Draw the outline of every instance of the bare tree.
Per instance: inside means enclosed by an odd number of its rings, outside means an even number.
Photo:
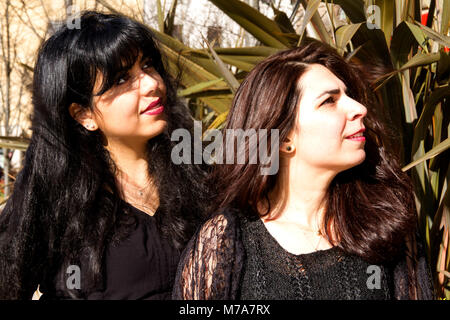
[[[4,85],[1,86],[2,105],[3,127],[3,135],[8,136],[10,135],[10,123],[11,101],[11,76],[13,60],[12,59],[11,50],[10,17],[10,0],[6,0],[5,9],[2,21],[2,39],[1,48],[4,76],[2,77],[4,81]],[[3,148],[4,164],[3,172],[4,174],[4,194],[6,198],[9,194],[9,177],[10,165],[9,148]]]
[[[20,61],[18,52],[19,48],[20,36],[22,29],[20,24],[16,23],[17,17],[15,14],[15,9],[11,3],[11,0],[6,0],[1,7],[0,24],[0,31],[1,35],[0,42],[0,89],[1,105],[0,109],[1,125],[1,135],[7,137],[16,136],[21,134],[21,124],[22,120],[26,114],[23,109],[23,98],[31,79],[30,72],[25,65]],[[11,177],[10,173],[11,167],[11,160],[14,150],[7,147],[3,147],[3,171],[4,195],[6,199],[10,192]]]

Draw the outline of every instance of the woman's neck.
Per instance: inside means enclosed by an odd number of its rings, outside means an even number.
[[[107,147],[106,147],[110,154],[112,159],[119,170],[118,174],[125,174],[126,178],[131,181],[138,186],[143,186],[147,183],[149,179],[148,174],[148,166],[147,161],[145,155],[145,145],[139,146],[129,146],[125,144],[115,141],[109,141]]]
[[[315,230],[321,224],[326,205],[326,197],[328,190],[330,184],[335,175],[331,172],[298,166],[289,166],[290,162],[280,165],[279,178],[276,186],[269,196],[270,202],[273,208],[267,217],[270,220],[288,221],[297,223],[304,226],[308,226]]]
[[[159,206],[159,194],[157,188],[148,173],[148,165],[145,153],[145,144],[141,147],[131,147],[124,144],[109,142],[107,148],[118,170],[116,177],[118,186],[122,191],[124,200],[144,212],[150,215],[154,214]]]

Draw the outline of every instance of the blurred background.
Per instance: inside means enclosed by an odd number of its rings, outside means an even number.
[[[179,95],[185,99],[194,117],[202,121],[204,130],[222,127],[234,93],[240,82],[256,63],[279,50],[301,45],[306,38],[314,38],[334,46],[342,56],[367,66],[368,70],[379,70],[368,78],[382,106],[379,114],[396,135],[396,150],[403,164],[403,170],[408,172],[414,183],[418,217],[438,298],[450,300],[450,250],[449,246],[450,208],[450,195],[448,188],[450,177],[450,142],[449,81],[450,75],[449,38],[450,0],[203,0],[1,0],[0,8],[0,204],[4,205],[14,186],[15,176],[20,169],[30,136],[30,117],[32,109],[31,90],[34,64],[38,48],[62,23],[77,29],[77,14],[84,9],[93,9],[105,12],[118,12],[131,16],[149,26],[154,32],[167,59],[169,69],[180,85]]]

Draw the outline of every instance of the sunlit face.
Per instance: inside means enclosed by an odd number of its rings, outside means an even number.
[[[94,98],[94,119],[98,127],[103,133],[109,142],[115,140],[124,143],[129,143],[144,142],[158,135],[163,131],[167,124],[164,110],[166,99],[166,88],[162,78],[154,68],[151,63],[151,59],[139,57],[135,64],[121,76],[113,87],[103,94]]]
[[[295,156],[293,160],[304,168],[319,169],[338,173],[362,163],[365,158],[364,146],[365,142],[364,136],[360,136],[364,129],[363,119],[368,111],[364,106],[346,95],[347,88],[343,82],[324,66],[317,64],[312,64],[299,80],[303,92],[298,110],[297,127],[293,136],[294,145],[296,149]],[[359,132],[358,136],[353,135]]]

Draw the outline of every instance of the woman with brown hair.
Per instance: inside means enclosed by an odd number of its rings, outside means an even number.
[[[242,83],[233,101],[224,132],[224,143],[235,130],[266,129],[268,133],[278,129],[279,169],[275,175],[261,175],[262,163],[250,163],[251,150],[255,150],[250,141],[245,142],[246,160],[244,164],[216,165],[212,178],[217,188],[214,214],[198,231],[185,250],[178,270],[173,297],[179,299],[431,299],[433,295],[428,268],[417,233],[414,197],[408,176],[402,172],[396,157],[389,152],[386,130],[375,116],[375,101],[356,66],[349,63],[327,45],[313,41],[304,46],[280,52],[259,63]],[[227,142],[224,156],[235,151],[234,144],[230,147]]]

